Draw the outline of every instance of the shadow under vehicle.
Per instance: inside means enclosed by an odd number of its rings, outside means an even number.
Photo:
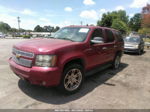
[[[78,99],[86,95],[91,92],[96,88],[103,85],[111,86],[112,88],[116,86],[118,86],[114,83],[108,83],[107,81],[114,77],[114,76],[119,75],[119,73],[123,70],[128,67],[128,64],[124,63],[121,63],[119,69],[115,70],[112,70],[111,68],[103,70],[92,75],[87,77],[86,78],[84,82],[83,87],[80,91],[75,94],[69,95],[61,94],[61,93],[56,90],[58,89],[51,87],[52,88],[48,88],[40,86],[32,85],[20,79],[18,82],[18,86],[23,93],[32,98],[38,101],[43,102],[49,104],[53,104],[58,105],[67,103]]]

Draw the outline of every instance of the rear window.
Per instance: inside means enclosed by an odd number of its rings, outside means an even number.
[[[107,29],[105,31],[107,38],[107,42],[109,43],[110,42],[114,42],[114,36],[112,31]]]
[[[141,39],[138,37],[127,37],[123,40],[126,42],[128,42],[139,43]]]

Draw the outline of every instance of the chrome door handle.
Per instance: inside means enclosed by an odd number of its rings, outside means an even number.
[[[106,47],[101,48],[104,50],[105,50],[108,48]]]
[[[115,48],[118,46],[114,45],[114,49]]]

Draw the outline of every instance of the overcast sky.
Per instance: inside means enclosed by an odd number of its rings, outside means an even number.
[[[80,24],[81,21],[83,21],[83,24],[96,24],[97,20],[101,18],[102,14],[108,11],[118,10],[123,9],[121,10],[126,10],[128,15],[131,17],[137,12],[141,12],[141,8],[147,4],[148,3],[150,3],[150,0],[0,0],[0,21],[6,22],[7,23],[12,27],[18,28],[17,27],[17,17],[18,15],[21,19],[21,28],[28,29],[32,29],[38,24],[42,26],[47,25],[58,26],[56,25],[63,27],[61,26],[72,25],[76,25]]]

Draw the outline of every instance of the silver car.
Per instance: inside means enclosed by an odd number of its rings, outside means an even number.
[[[124,52],[138,53],[140,55],[143,53],[144,49],[144,42],[142,38],[138,37],[128,37],[124,38]]]
[[[5,38],[5,34],[4,34],[0,32],[0,38]]]

